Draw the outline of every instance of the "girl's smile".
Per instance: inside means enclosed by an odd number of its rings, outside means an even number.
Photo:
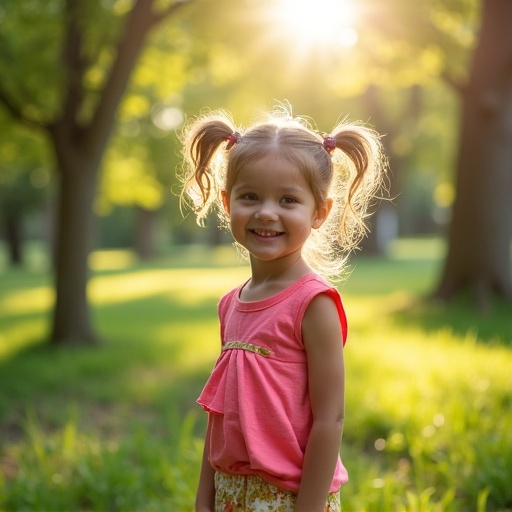
[[[271,231],[262,230],[258,229],[254,229],[250,231],[261,237],[268,238],[273,237],[280,236],[284,233],[281,232]]]

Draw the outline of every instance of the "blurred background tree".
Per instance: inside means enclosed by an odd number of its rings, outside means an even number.
[[[55,244],[55,276],[56,298],[50,339],[53,344],[92,343],[97,338],[91,323],[87,296],[88,267],[87,262],[93,239],[93,221],[92,208],[96,193],[97,176],[109,138],[115,123],[115,116],[148,33],[153,28],[189,2],[157,2],[141,0],[134,3],[118,1],[109,2],[55,1],[45,3],[44,8],[31,2],[4,2],[2,9],[2,76],[0,82],[0,100],[15,120],[39,129],[48,140],[53,153],[58,182],[56,239]]]
[[[242,126],[261,110],[269,110],[278,101],[289,101],[297,114],[311,115],[321,131],[328,132],[339,118],[364,119],[382,133],[391,165],[390,188],[394,201],[382,203],[373,219],[372,236],[365,242],[365,253],[386,250],[390,240],[396,235],[442,233],[450,220],[453,199],[457,197],[448,242],[448,255],[437,295],[447,298],[467,289],[478,290],[479,304],[484,306],[496,290],[510,298],[510,161],[510,86],[511,37],[505,24],[511,14],[508,0],[431,0],[418,4],[401,0],[373,1],[241,0],[235,3],[225,0],[104,0],[96,2],[53,0],[40,7],[28,1],[5,0],[0,8],[0,103],[11,116],[10,130],[20,130],[18,121],[36,128],[53,151],[59,194],[56,254],[56,300],[51,340],[56,343],[88,343],[96,338],[89,316],[86,291],[88,254],[93,246],[134,246],[141,257],[152,257],[163,243],[186,243],[200,239],[190,216],[182,219],[175,195],[175,170],[180,164],[178,134],[186,118],[206,108],[226,108]],[[94,236],[92,210],[101,217],[99,232]],[[13,170],[17,163],[2,160],[2,175]],[[215,242],[216,228],[204,234]],[[502,56],[498,59],[488,59],[490,50]],[[458,133],[458,118],[462,118],[462,130]]]
[[[47,154],[41,140],[25,130],[15,129],[5,116],[1,116],[0,124],[2,132],[0,143],[0,220],[3,224],[3,229],[8,250],[9,260],[12,265],[22,265],[24,258],[24,246],[23,241],[28,220],[34,212],[43,212],[48,205],[49,192],[52,177],[47,160]],[[47,215],[43,217],[40,229],[45,230],[49,229],[49,220]]]
[[[512,3],[505,0],[485,0],[483,4],[482,20],[479,41],[473,55],[468,80],[459,80],[453,75],[447,77],[461,95],[460,141],[458,148],[456,167],[456,189],[457,193],[448,240],[448,252],[442,277],[436,292],[437,297],[448,299],[467,289],[473,294],[477,307],[482,310],[489,310],[494,294],[512,301],[512,282],[510,268],[510,244],[512,236],[511,210],[512,196],[512,32],[509,27],[512,16]]]

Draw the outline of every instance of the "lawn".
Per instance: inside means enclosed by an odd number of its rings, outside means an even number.
[[[32,250],[25,269],[9,270],[0,256],[0,511],[156,511],[191,512],[198,473],[205,416],[194,403],[219,351],[216,303],[221,294],[248,277],[248,270],[231,247],[210,248],[174,248],[164,257],[150,263],[140,263],[127,251],[95,252],[90,260],[93,273],[90,289],[94,321],[103,343],[88,349],[48,349],[43,342],[48,331],[52,297],[51,281],[42,252]],[[349,341],[346,347],[347,381],[346,421],[341,455],[352,477],[341,493],[344,512],[512,511],[512,325],[509,305],[497,302],[485,317],[470,310],[464,300],[449,306],[422,302],[437,278],[442,247],[432,240],[407,240],[396,243],[388,259],[355,259],[348,281],[340,286],[350,323]]]

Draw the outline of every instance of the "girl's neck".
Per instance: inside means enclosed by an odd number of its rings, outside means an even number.
[[[251,268],[252,274],[251,278],[242,291],[240,299],[247,301],[252,301],[265,299],[285,289],[299,279],[311,272],[311,270],[300,255],[292,260],[267,262],[257,261],[251,261]]]

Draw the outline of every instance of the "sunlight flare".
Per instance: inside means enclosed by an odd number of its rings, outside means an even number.
[[[283,30],[290,32],[292,36],[296,37],[300,46],[331,45],[340,45],[344,47],[351,47],[358,43],[358,32],[354,26],[357,17],[354,4],[347,0],[278,0],[278,14]]]

